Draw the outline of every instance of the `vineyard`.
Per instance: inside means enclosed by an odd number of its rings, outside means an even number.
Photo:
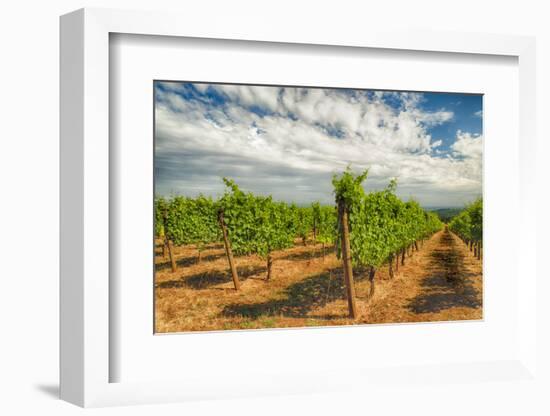
[[[263,196],[244,191],[231,179],[224,178],[225,192],[220,198],[175,196],[155,199],[156,267],[155,273],[156,327],[157,332],[390,322],[463,319],[480,319],[481,312],[482,200],[476,200],[445,225],[435,213],[426,211],[414,200],[404,202],[396,195],[397,183],[393,179],[385,189],[366,193],[364,187],[369,172],[355,174],[349,169],[333,178],[334,204],[326,205],[317,202],[304,206],[273,200],[272,196]],[[431,273],[444,279],[433,288],[426,288],[426,276]],[[432,289],[437,292],[422,305],[417,303]],[[385,311],[389,302],[394,302],[404,296],[400,303]],[[446,301],[445,308],[440,308],[440,298]]]

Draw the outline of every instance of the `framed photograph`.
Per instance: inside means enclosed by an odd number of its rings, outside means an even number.
[[[482,94],[444,93],[167,81],[154,81],[155,257],[155,329],[156,333],[410,322],[473,320],[482,319],[482,137]]]
[[[503,382],[536,383],[536,321],[534,245],[533,189],[528,180],[534,169],[535,51],[533,38],[493,35],[381,31],[343,32],[328,39],[321,27],[305,33],[268,26],[235,34],[229,24],[208,28],[169,14],[86,9],[61,17],[61,397],[82,407],[366,389],[374,396],[389,383],[405,390],[410,384]]]

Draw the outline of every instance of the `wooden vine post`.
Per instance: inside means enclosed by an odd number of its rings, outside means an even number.
[[[267,273],[266,280],[271,280],[272,273],[272,269],[273,259],[271,255],[271,253],[270,252],[267,256]]]
[[[172,242],[169,237],[167,232],[166,231],[166,227],[168,215],[166,208],[163,213],[163,221],[165,225],[164,244],[163,251],[165,247],[167,250],[171,266],[171,271],[176,273],[177,267],[173,250],[173,247]]]
[[[480,260],[481,260],[481,251],[482,243],[480,240],[477,244],[477,259]]]
[[[235,290],[240,290],[240,282],[238,276],[236,267],[230,243],[228,238],[227,229],[224,219],[223,211],[221,209],[218,213],[218,220],[222,231],[224,243],[226,254],[231,272]]]
[[[174,254],[173,251],[173,245],[171,240],[167,239],[167,242],[166,242],[168,250],[169,257],[171,265],[171,271],[176,273],[177,267]]]
[[[342,231],[341,236],[342,258],[344,271],[344,275],[348,304],[349,314],[350,318],[355,319],[357,316],[357,311],[355,299],[355,290],[354,285],[350,243],[349,228],[348,212],[344,201],[341,198],[338,202],[338,212]]]

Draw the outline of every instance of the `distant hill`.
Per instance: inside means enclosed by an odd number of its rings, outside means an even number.
[[[434,212],[436,213],[443,222],[447,223],[455,216],[463,210],[463,208],[456,208],[452,207],[454,208],[428,208],[429,211]]]

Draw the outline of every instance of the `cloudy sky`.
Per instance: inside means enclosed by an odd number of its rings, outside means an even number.
[[[463,94],[395,92],[364,90],[279,87],[171,82],[155,82],[155,194],[167,196],[178,194],[192,196],[200,194],[218,196],[224,192],[222,177],[232,178],[244,189],[259,194],[272,194],[275,199],[302,204],[318,201],[333,203],[331,177],[350,165],[355,172],[369,167],[369,174],[365,186],[367,190],[384,188],[392,177],[398,180],[398,195],[404,199],[413,197],[426,207],[452,207],[461,206],[482,194],[482,95]]]

